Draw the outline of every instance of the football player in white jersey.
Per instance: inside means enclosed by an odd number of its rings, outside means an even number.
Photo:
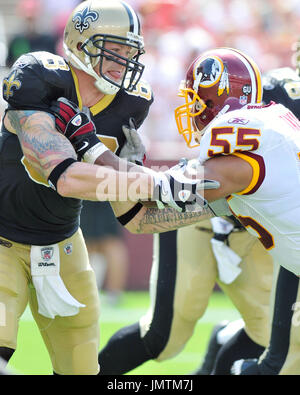
[[[300,70],[300,40],[297,44],[296,61],[296,70],[289,67],[283,67],[270,70],[262,75],[263,90],[263,100],[264,104],[268,104],[272,101],[282,104],[291,110],[296,117],[300,120],[300,78],[299,74]],[[232,346],[243,322],[239,320],[235,322],[222,322],[217,325],[212,332],[204,361],[193,374],[210,374],[213,370],[214,365],[218,368],[228,361],[228,353]],[[290,350],[284,367],[281,371],[281,374],[295,374],[299,373],[298,365],[300,356],[297,352],[300,342],[296,335],[292,334]],[[223,331],[227,336],[222,336]]]
[[[267,351],[258,364],[254,364],[242,374],[278,374],[283,366],[289,347],[294,304],[297,296],[300,270],[300,231],[298,225],[300,218],[299,188],[300,134],[300,122],[285,106],[273,103],[266,106],[261,105],[262,87],[260,71],[252,59],[237,50],[225,48],[219,48],[204,53],[195,59],[187,71],[187,76],[180,89],[180,94],[186,102],[175,110],[178,129],[190,147],[197,145],[200,140],[198,163],[194,167],[199,170],[204,168],[205,177],[215,179],[220,182],[220,188],[214,191],[205,191],[205,197],[211,202],[219,199],[226,198],[231,211],[253,235],[257,236],[276,261],[275,270],[278,275],[274,284],[275,302],[270,343]]]

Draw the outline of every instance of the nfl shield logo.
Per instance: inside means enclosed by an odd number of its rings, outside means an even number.
[[[191,191],[187,190],[181,190],[178,194],[179,199],[183,202],[186,202],[189,198],[191,194]]]
[[[76,126],[80,126],[82,122],[82,119],[80,114],[78,114],[72,121],[71,123]]]
[[[242,105],[246,105],[248,101],[248,100],[247,96],[243,95],[244,96],[240,96],[239,103]]]
[[[66,244],[64,247],[64,251],[66,255],[70,255],[72,252],[72,243],[68,243],[70,244]]]
[[[42,259],[48,261],[52,258],[53,254],[54,250],[53,252],[53,247],[46,247],[41,249],[41,253]]]

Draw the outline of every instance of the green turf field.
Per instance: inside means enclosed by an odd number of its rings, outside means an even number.
[[[224,319],[233,320],[239,318],[239,315],[228,298],[222,292],[215,292],[212,296],[207,310],[204,316],[198,323],[194,334],[183,351],[174,358],[164,362],[159,363],[150,361],[130,372],[131,375],[173,375],[187,374],[196,368],[202,359],[210,332],[214,325]],[[18,341],[18,348],[11,360],[9,366],[21,374],[30,375],[48,375],[52,374],[51,364],[46,350],[36,325],[33,320],[29,309],[27,309],[21,319]],[[147,309],[149,300],[148,292],[127,292],[124,296],[121,304],[117,307],[110,307],[103,302],[100,323],[100,346],[103,347],[114,332],[124,326],[136,322]]]

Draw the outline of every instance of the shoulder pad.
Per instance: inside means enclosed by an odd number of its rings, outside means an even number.
[[[145,80],[141,80],[133,91],[130,92],[126,91],[122,91],[125,93],[126,105],[129,105],[130,107],[131,116],[135,119],[137,128],[141,126],[147,116],[149,112],[150,107],[154,100],[153,93],[150,85]]]
[[[296,71],[289,68],[283,68],[272,70],[266,74],[263,80],[264,82],[263,99],[264,103],[268,104],[271,101],[282,104],[288,108],[300,119],[300,78]]]
[[[273,69],[265,73],[262,77],[262,81],[264,89],[272,89],[272,85],[273,86],[281,82],[283,82],[289,80],[299,80],[299,77],[296,71],[289,67],[285,67],[283,68]]]
[[[51,54],[46,52],[36,52],[23,55],[18,59],[12,67],[8,76],[3,81],[3,97],[8,103],[11,108],[17,109],[30,110],[34,109],[39,110],[47,110],[52,100],[63,95],[65,88],[68,84],[68,76],[66,72],[70,70],[66,62],[60,56]]]
[[[134,90],[130,92],[126,91],[127,94],[133,96],[141,98],[152,102],[153,100],[153,94],[152,89],[150,85],[147,81],[143,80],[140,80]]]

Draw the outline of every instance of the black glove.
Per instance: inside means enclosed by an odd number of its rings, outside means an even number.
[[[51,103],[50,111],[55,115],[55,123],[57,130],[58,130],[67,137],[72,144],[77,154],[79,159],[90,163],[94,163],[98,156],[107,150],[104,144],[100,142],[96,134],[96,129],[94,124],[87,113],[80,110],[77,105],[63,97]]]

